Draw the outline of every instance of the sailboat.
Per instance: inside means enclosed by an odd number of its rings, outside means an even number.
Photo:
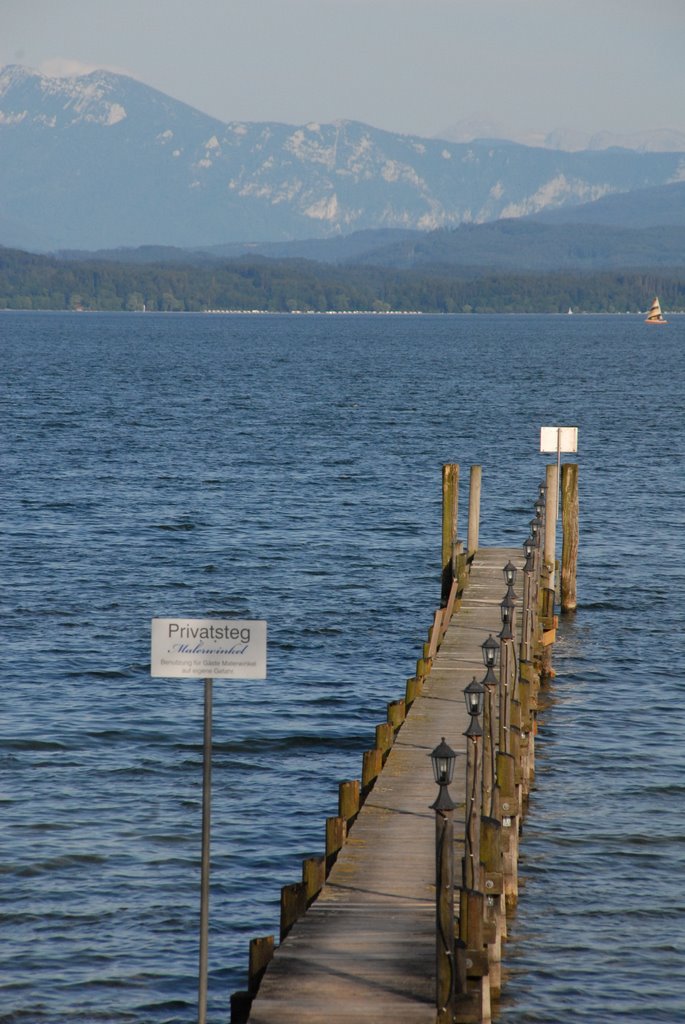
[[[663,317],[658,297],[655,297],[645,320],[645,323],[654,324],[665,324],[668,322]]]

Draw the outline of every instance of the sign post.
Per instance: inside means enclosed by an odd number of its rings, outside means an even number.
[[[561,484],[561,453],[575,453],[578,449],[578,426],[553,426],[540,428],[540,453],[556,453],[557,459],[557,492],[555,496],[556,514],[555,519],[559,520],[559,510],[560,506],[559,491]]]
[[[209,891],[210,869],[212,725],[213,679],[266,679],[266,622],[205,619],[184,619],[156,618],[152,620],[151,643],[151,677],[204,679],[204,721],[202,831],[199,956],[198,1001],[198,1024],[206,1024],[208,972]]]

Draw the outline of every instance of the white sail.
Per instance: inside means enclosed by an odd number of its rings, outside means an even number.
[[[658,297],[655,297],[645,320],[646,323],[654,323],[663,324],[668,322],[663,317]]]

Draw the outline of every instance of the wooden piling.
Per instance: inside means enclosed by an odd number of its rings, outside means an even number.
[[[392,725],[387,721],[377,725],[375,732],[375,744],[377,749],[381,751],[382,756],[384,760],[392,746],[394,739],[394,730]]]
[[[415,676],[407,679],[405,690],[405,705],[407,712],[411,706],[422,691],[423,680]]]
[[[345,819],[339,816],[326,818],[326,854],[325,859],[326,875],[328,875],[340,852],[344,844],[347,832]]]
[[[387,706],[387,714],[388,722],[395,733],[399,730],[405,719],[406,715],[406,707],[404,698],[391,702]]]
[[[238,990],[230,994],[230,1024],[247,1024],[252,1003],[252,996],[250,992],[246,990]]]
[[[359,780],[347,780],[339,783],[339,808],[338,815],[345,820],[348,830],[355,820],[360,808],[360,784]]]
[[[468,525],[467,540],[467,557],[470,562],[474,557],[479,545],[479,531],[482,476],[482,467],[478,465],[472,465],[470,471]]]
[[[263,975],[274,954],[274,935],[269,935],[252,939],[249,945],[248,990],[253,997],[256,993]]]
[[[576,611],[577,605],[576,582],[579,534],[578,464],[565,463],[562,467],[562,556],[561,579],[561,612]]]
[[[442,468],[442,573],[441,604],[445,605],[448,601],[453,579],[455,575],[455,568],[458,514],[459,464],[445,464]]]
[[[362,777],[362,798],[365,799],[375,782],[382,769],[383,763],[383,758],[382,751],[377,747],[363,753]]]
[[[304,914],[307,908],[307,886],[303,883],[293,883],[282,887],[280,905],[280,941],[283,941],[296,921]]]
[[[316,856],[304,859],[302,867],[302,881],[306,889],[307,907],[316,899],[324,884],[325,880],[325,856]]]
[[[546,490],[544,524],[544,542],[543,551],[544,563],[547,570],[553,572],[556,558],[556,537],[558,513],[558,491],[559,485],[557,464],[547,464],[546,469]]]
[[[265,971],[273,956],[274,950],[274,935],[270,935],[262,937],[254,938],[249,942],[248,968],[248,989],[233,992],[230,997],[230,1024],[247,1024],[253,1000],[258,991],[260,983]]]

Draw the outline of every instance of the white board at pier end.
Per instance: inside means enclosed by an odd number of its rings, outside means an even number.
[[[540,453],[575,453],[578,449],[578,426],[554,426],[544,427],[540,427]]]
[[[151,677],[199,679],[266,679],[266,645],[267,623],[262,620],[234,620],[153,618],[151,634]]]

